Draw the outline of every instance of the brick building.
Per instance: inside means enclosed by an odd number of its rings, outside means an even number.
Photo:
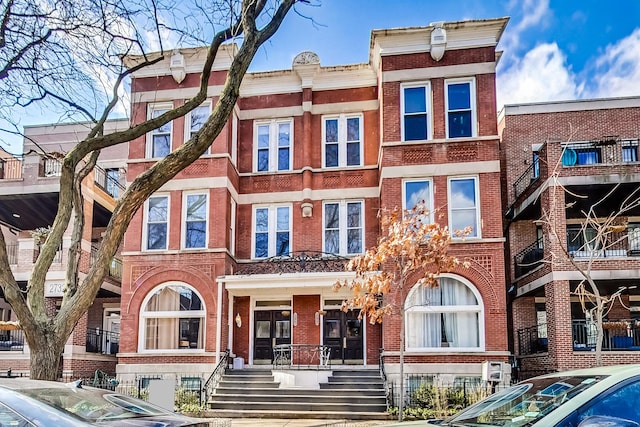
[[[377,213],[381,207],[411,207],[422,198],[434,209],[433,219],[455,229],[472,226],[472,234],[451,244],[451,252],[472,265],[441,276],[439,289],[412,288],[406,301],[406,372],[441,376],[447,382],[459,377],[479,377],[484,360],[508,363],[504,252],[501,215],[500,163],[495,90],[496,47],[508,19],[439,23],[424,27],[372,31],[369,63],[323,67],[317,54],[304,52],[295,57],[291,69],[246,74],[234,113],[208,152],[150,197],[133,219],[124,238],[121,312],[122,332],[118,356],[118,375],[124,376],[142,372],[210,372],[225,348],[247,365],[272,364],[274,345],[295,349],[330,346],[332,365],[377,366],[381,347],[388,374],[398,375],[399,318],[387,317],[381,326],[358,320],[357,313],[338,310],[345,295],[332,291],[335,279],[352,277],[344,271],[344,261],[376,243],[380,229]],[[180,104],[196,92],[204,49],[180,49],[187,77],[179,85],[171,75],[170,58],[133,74],[131,90],[133,124]],[[129,144],[127,176],[130,180],[189,138],[207,116],[225,78],[229,58],[224,51],[217,58],[209,84],[209,100],[193,112]]]
[[[58,208],[59,180],[62,165],[55,154],[67,152],[87,135],[91,125],[84,123],[42,125],[25,127],[24,156],[19,158],[0,152],[0,224],[7,246],[9,265],[18,284],[26,288],[33,266],[39,254],[39,246],[31,232],[39,228],[51,226]],[[92,377],[96,370],[111,372],[115,370],[119,342],[120,292],[122,265],[120,256],[116,255],[94,303],[77,324],[64,349],[60,375],[66,378]],[[82,183],[86,227],[81,242],[80,279],[86,273],[114,208],[116,199],[124,188],[124,168],[126,164],[126,154],[120,146],[103,150],[94,170]],[[14,374],[29,373],[30,350],[20,329],[0,331],[0,370],[11,369]],[[47,273],[45,284],[45,297],[48,309],[53,312],[60,306],[73,226],[72,219],[57,253]],[[0,301],[0,321],[17,320],[3,297]],[[125,129],[128,125],[128,119],[108,121],[105,125],[105,132]]]
[[[602,295],[614,298],[604,317],[603,364],[640,362],[640,321],[640,291],[637,286],[640,274],[640,210],[636,205],[619,214],[623,201],[637,198],[640,168],[638,148],[640,133],[640,97],[514,105],[504,106],[499,119],[502,149],[503,204],[509,252],[508,259],[514,350],[523,377],[545,371],[591,366],[595,363],[595,325],[592,317],[583,308],[576,290],[584,278],[579,269],[589,271]],[[586,214],[591,208],[593,222],[585,225]],[[605,228],[597,226],[610,220]],[[600,227],[602,240],[597,237]]]

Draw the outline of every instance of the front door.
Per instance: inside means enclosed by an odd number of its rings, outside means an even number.
[[[273,358],[273,349],[274,345],[291,344],[291,331],[290,310],[275,310],[273,311],[254,311],[254,362],[259,363],[271,363]]]
[[[363,363],[363,332],[362,323],[358,318],[359,310],[351,310],[344,312],[335,308],[334,310],[328,310],[324,316],[323,344],[331,347],[331,363]]]

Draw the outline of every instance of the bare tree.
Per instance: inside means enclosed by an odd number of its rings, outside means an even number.
[[[628,229],[627,216],[640,207],[640,187],[636,187],[625,195],[622,200],[618,200],[621,183],[616,184],[600,198],[589,204],[587,208],[580,211],[582,216],[581,225],[573,239],[574,250],[569,250],[564,224],[560,226],[557,214],[559,208],[570,208],[579,200],[588,200],[588,195],[575,194],[560,182],[560,160],[551,170],[544,187],[549,193],[549,209],[543,208],[541,218],[537,222],[546,227],[553,248],[560,248],[556,250],[551,250],[549,258],[542,261],[556,265],[569,264],[583,277],[573,294],[578,296],[583,311],[587,318],[587,329],[595,327],[595,366],[602,366],[603,320],[615,301],[622,303],[621,294],[625,287],[609,295],[603,295],[594,278],[594,264],[606,252],[620,247],[629,237],[621,232]],[[575,199],[562,207],[558,206],[558,200],[565,200],[565,195]],[[576,252],[582,254],[578,262],[574,256]]]
[[[127,129],[106,135],[102,133],[104,124],[118,103],[123,82],[134,72],[164,59],[164,49],[152,54],[146,53],[150,45],[142,36],[145,31],[155,32],[159,42],[173,29],[162,17],[162,11],[169,9],[186,24],[193,16],[179,13],[185,6],[179,2],[162,4],[160,0],[134,2],[115,0],[52,1],[11,0],[3,5],[0,32],[0,79],[4,98],[9,99],[7,109],[47,102],[66,108],[69,116],[84,115],[94,123],[88,136],[62,157],[58,211],[30,275],[26,292],[19,287],[10,269],[4,237],[0,231],[0,286],[19,320],[31,350],[30,369],[32,378],[55,379],[65,343],[79,319],[92,304],[108,271],[110,263],[134,214],[149,196],[204,153],[224,127],[239,95],[240,84],[256,52],[277,30],[287,14],[299,0],[227,0],[205,4],[196,3],[196,8],[213,22],[225,21],[227,25],[209,29],[208,54],[201,73],[198,93],[182,105]],[[80,247],[84,216],[81,183],[94,167],[101,149],[131,141],[191,111],[206,99],[208,82],[214,60],[222,44],[234,38],[241,38],[241,43],[227,73],[226,81],[207,121],[187,142],[137,177],[118,200],[97,253],[85,277],[79,278]],[[72,231],[62,302],[57,314],[48,314],[45,306],[44,287],[47,272],[70,224]],[[96,86],[96,80],[91,72],[104,66],[114,75],[102,105],[88,103],[93,95],[77,91]],[[136,55],[136,62],[128,67],[108,61],[116,51],[121,54]],[[24,75],[24,87],[13,90],[10,82]],[[179,36],[199,33],[191,28],[176,29]],[[67,84],[70,78],[79,77],[79,85]],[[64,52],[77,44],[77,51]],[[97,46],[104,49],[88,55]],[[66,69],[69,74],[56,75]],[[55,69],[56,60],[62,70]],[[207,31],[203,29],[201,36],[206,37]]]
[[[448,228],[427,220],[430,215],[422,202],[410,210],[403,211],[397,208],[392,211],[382,213],[380,222],[383,232],[376,245],[362,255],[350,260],[346,269],[355,272],[355,279],[335,282],[335,290],[346,287],[353,291],[353,297],[343,303],[343,310],[358,308],[360,311],[359,318],[368,317],[371,324],[380,323],[385,315],[397,315],[400,323],[399,361],[400,369],[400,391],[398,420],[402,421],[404,406],[404,384],[403,377],[405,337],[404,325],[405,301],[409,289],[416,285],[438,287],[437,275],[442,272],[451,270],[462,263],[458,259],[447,254],[451,238]],[[460,235],[468,234],[471,230],[463,230]]]

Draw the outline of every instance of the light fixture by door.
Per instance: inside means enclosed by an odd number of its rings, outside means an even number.
[[[240,328],[242,325],[242,321],[241,317],[239,313],[238,312],[235,318],[235,322],[237,327]]]
[[[285,317],[291,316],[289,315],[292,313],[288,310],[284,310],[280,313]]]

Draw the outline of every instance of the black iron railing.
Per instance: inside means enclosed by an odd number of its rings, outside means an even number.
[[[6,330],[0,331],[0,351],[23,351],[24,347],[24,332],[20,329],[13,330]]]
[[[603,331],[602,350],[607,351],[640,351],[640,321],[632,319],[609,321],[603,321]],[[597,330],[595,321],[579,320],[572,320],[572,327],[573,349],[591,351],[595,350],[597,339]]]
[[[608,230],[600,230],[598,236],[598,231],[592,228],[567,228],[566,232],[568,253],[575,258],[600,258],[611,257],[640,256],[640,233],[630,226],[629,228],[622,231],[618,231],[614,229]]]
[[[114,257],[111,262],[109,266],[108,276],[118,281],[122,281],[122,260],[118,258]],[[99,248],[96,246],[92,246],[91,251],[91,255],[90,259],[92,264],[95,262]]]
[[[514,195],[514,199],[516,199],[534,182],[538,179],[539,175],[539,160],[537,157],[532,163],[517,180],[513,183]]]
[[[544,255],[542,238],[541,237],[514,256],[514,269],[515,277],[519,277],[528,273],[538,267],[543,259]]]
[[[228,348],[222,355],[218,363],[213,371],[209,377],[204,384],[202,391],[203,396],[202,401],[206,403],[210,400],[214,393],[220,380],[226,371],[229,361],[230,350]]]
[[[86,352],[90,353],[109,354],[116,355],[119,350],[119,333],[108,331],[98,328],[88,328],[86,336]]]
[[[633,163],[640,161],[639,152],[639,139],[622,139],[616,136],[611,136],[592,141],[578,142],[571,142],[563,146],[562,163],[563,167],[567,167],[608,164]]]
[[[546,324],[542,324],[520,329],[517,331],[518,349],[518,355],[521,356],[546,352],[548,351],[548,344],[546,330]]]

